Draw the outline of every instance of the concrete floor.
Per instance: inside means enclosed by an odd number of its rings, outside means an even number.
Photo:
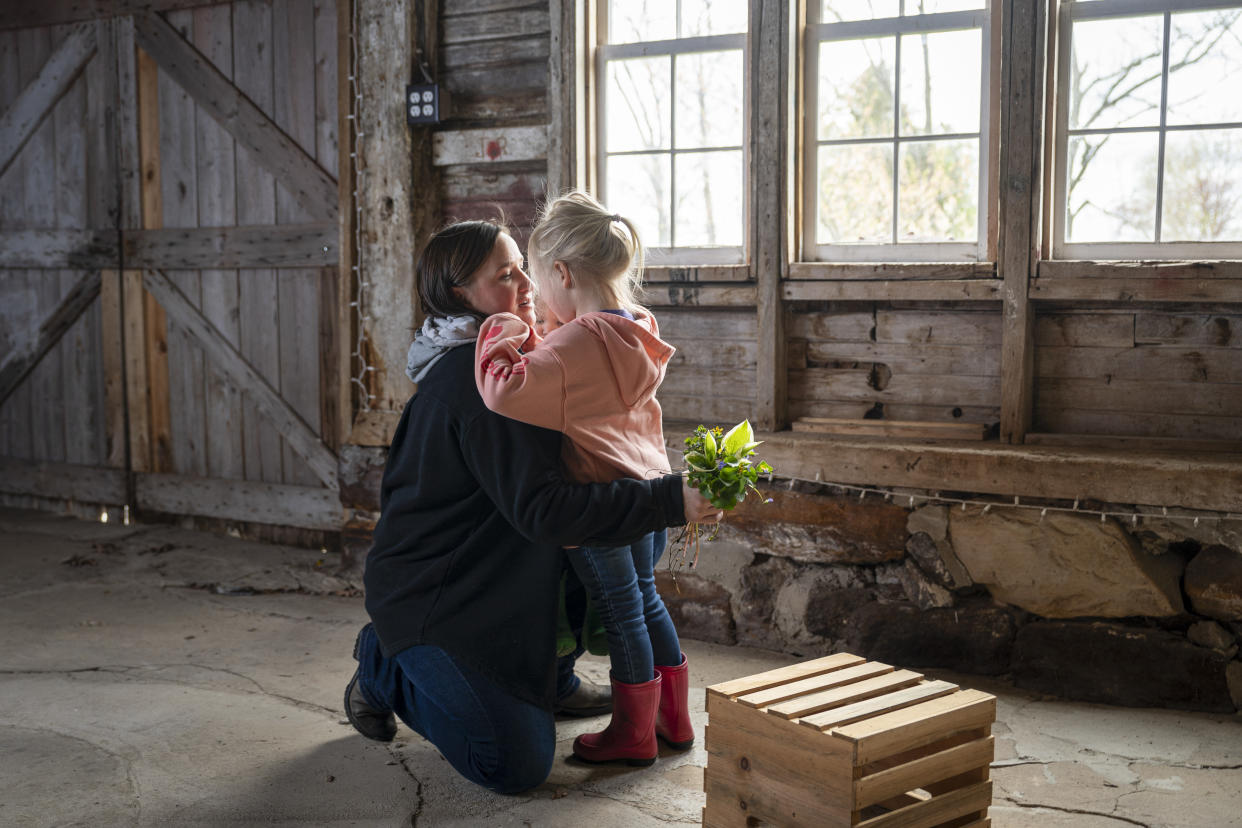
[[[369,742],[353,733],[339,707],[343,686],[353,669],[350,648],[365,611],[351,584],[329,574],[332,564],[309,551],[263,545],[167,527],[103,525],[12,510],[0,512],[0,825],[346,825],[657,826],[698,824],[702,803],[702,746],[684,754],[667,753],[650,769],[590,768],[558,761],[547,784],[521,797],[499,797],[462,781],[427,743],[403,727],[391,747]],[[1242,721],[1237,717],[1104,707],[1036,698],[975,677],[949,677],[999,695],[993,817],[995,826],[1242,826]],[[686,642],[696,688],[798,660],[775,653]],[[569,756],[571,738],[601,722],[561,722],[559,755]],[[606,675],[605,661],[582,662],[582,671],[598,680]],[[698,725],[704,724],[701,692],[695,694]]]

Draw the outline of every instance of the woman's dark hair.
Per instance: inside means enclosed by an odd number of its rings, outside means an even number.
[[[473,220],[454,223],[435,233],[430,239],[420,255],[416,265],[416,288],[424,315],[441,317],[471,315],[482,318],[481,314],[455,293],[454,288],[466,285],[475,272],[493,252],[499,234],[509,230],[499,221]]]

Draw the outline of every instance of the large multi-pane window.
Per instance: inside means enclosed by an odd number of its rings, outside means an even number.
[[[605,204],[635,221],[645,244],[654,250],[653,262],[730,263],[744,260],[747,180],[745,157],[746,88],[745,49],[748,8],[747,0],[610,0],[600,16],[597,72],[599,139],[597,158],[599,189]]]
[[[1080,0],[1062,3],[1054,200],[1054,255],[1072,258],[1112,258],[1184,256],[1231,257],[1242,253],[1242,3],[1207,0]]]
[[[964,261],[987,258],[986,222],[989,23],[988,0],[815,0],[808,7],[804,152],[803,256],[808,259],[858,261]]]

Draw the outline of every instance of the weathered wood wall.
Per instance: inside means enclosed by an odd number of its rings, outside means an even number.
[[[0,407],[0,456],[93,466],[105,466],[109,458],[104,409],[104,379],[99,301],[94,302]],[[106,222],[109,205],[101,202],[99,189],[88,184],[100,172],[92,148],[101,142],[102,119],[88,119],[88,98],[99,94],[104,60],[97,52],[44,119],[0,179],[0,232],[27,230],[78,230]],[[41,320],[56,307],[83,274],[79,269],[6,269],[0,272],[0,359],[10,354],[18,342],[29,339]],[[38,76],[46,61],[77,27],[62,25],[15,31],[0,31],[0,111],[7,111],[22,90]]]

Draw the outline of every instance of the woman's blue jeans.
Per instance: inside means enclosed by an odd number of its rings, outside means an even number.
[[[666,608],[655,587],[654,568],[664,552],[668,536],[663,530],[646,535],[628,547],[583,547],[567,549],[566,554],[600,615],[608,641],[613,679],[628,684],[644,683],[655,679],[654,665],[675,666],[681,663],[681,650],[676,630]]]
[[[545,781],[552,767],[555,747],[555,729],[553,713],[509,694],[472,669],[452,659],[442,648],[428,645],[413,646],[388,659],[383,656],[373,629],[367,624],[359,638],[359,686],[366,700],[379,709],[391,709],[405,724],[431,742],[462,776],[495,792],[509,794],[529,790]]]

